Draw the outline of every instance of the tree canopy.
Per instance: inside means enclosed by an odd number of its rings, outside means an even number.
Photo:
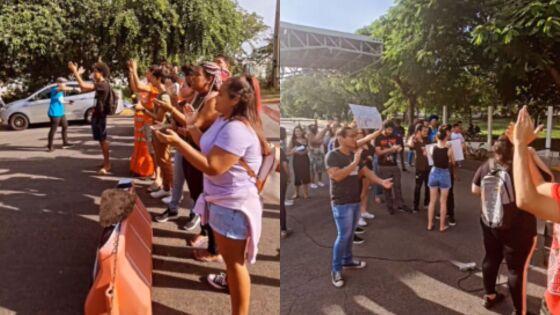
[[[542,111],[546,106],[559,104],[560,72],[560,1],[510,0],[397,0],[387,13],[367,26],[360,29],[356,32],[381,40],[385,44],[381,61],[356,74],[345,76],[340,86],[353,81],[356,87],[366,88],[372,99],[364,104],[377,105],[388,114],[413,116],[420,110],[426,112],[439,112],[444,104],[453,115],[469,115],[473,111],[479,111],[490,105],[494,106],[504,113],[516,109],[511,105],[530,104],[535,112]],[[348,101],[340,101],[339,108],[347,107]]]
[[[266,29],[261,17],[245,12],[232,0],[188,0],[117,0],[107,1],[85,0],[53,0],[13,1],[7,0],[0,3],[0,52],[0,81],[7,83],[17,80],[30,89],[42,85],[58,76],[68,74],[66,63],[73,60],[88,66],[100,58],[109,65],[115,74],[123,73],[129,58],[138,58],[143,66],[164,61],[180,64],[196,61],[219,54],[234,56],[240,52],[242,43],[253,38]]]

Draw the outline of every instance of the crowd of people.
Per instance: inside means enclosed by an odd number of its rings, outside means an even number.
[[[330,180],[330,201],[337,234],[333,247],[331,281],[336,288],[344,285],[342,269],[360,269],[366,266],[365,261],[355,260],[352,254],[352,245],[365,242],[356,235],[363,233],[368,219],[374,219],[368,208],[369,194],[373,195],[377,203],[385,203],[386,210],[392,215],[397,210],[408,213],[416,213],[427,208],[427,231],[434,230],[434,219],[439,219],[439,231],[444,232],[456,224],[453,187],[458,178],[456,170],[462,165],[456,159],[449,141],[458,140],[465,147],[465,134],[460,123],[440,125],[437,116],[433,115],[426,120],[415,120],[405,133],[398,120],[387,120],[379,130],[361,130],[353,123],[342,125],[331,121],[319,133],[317,123],[307,127],[296,126],[288,142],[286,128],[281,130],[283,145],[283,172],[287,174],[281,192],[283,237],[289,235],[286,220],[286,204],[290,205],[300,197],[298,187],[304,186],[304,198],[311,198],[304,185],[315,184],[312,188],[321,187],[310,179],[319,171],[313,165],[319,156],[325,156],[321,171],[326,171]],[[535,140],[541,127],[535,128],[526,108],[522,108],[516,124],[511,124],[507,132],[495,141],[489,159],[477,169],[472,180],[472,193],[481,199],[480,223],[485,254],[482,266],[484,292],[482,305],[490,309],[506,297],[495,289],[499,268],[504,259],[508,268],[508,286],[515,314],[527,314],[526,291],[528,267],[536,245],[536,217],[555,222],[549,270],[548,285],[543,306],[544,314],[560,313],[560,266],[557,262],[560,257],[558,233],[560,226],[560,185],[554,183],[554,174],[528,144]],[[407,207],[402,197],[401,172],[408,172],[407,165],[415,170],[415,185],[412,208]],[[296,179],[293,183],[297,188],[292,200],[285,200],[289,177],[292,171]],[[311,153],[310,143],[318,144],[322,137],[322,150]],[[289,169],[289,156],[293,159],[293,170]],[[435,205],[439,200],[439,214]],[[406,155],[404,144],[409,151]]]
[[[155,217],[155,221],[162,222],[178,218],[186,182],[193,207],[182,230],[193,230],[200,225],[200,234],[188,241],[188,245],[195,247],[194,258],[203,262],[224,262],[226,273],[208,274],[207,280],[213,287],[230,293],[232,314],[249,314],[251,284],[247,263],[255,263],[261,231],[262,209],[258,174],[265,157],[272,153],[265,136],[259,112],[261,106],[259,82],[250,63],[245,64],[239,77],[229,71],[229,59],[221,54],[212,61],[178,67],[167,63],[150,65],[141,80],[136,59],[127,63],[128,80],[134,104],[134,147],[130,161],[130,170],[135,176],[151,180],[151,185],[147,188],[151,197],[167,204],[166,210]],[[112,173],[107,127],[107,116],[114,112],[115,94],[110,83],[110,70],[106,64],[100,61],[92,66],[91,83],[81,79],[86,70],[71,61],[68,65],[71,74],[76,78],[81,92],[95,91],[95,103],[91,124],[93,139],[99,142],[103,155],[103,163],[98,170],[100,174]],[[62,124],[63,147],[71,146],[66,135],[67,125],[64,113],[64,92],[69,91],[61,77],[51,92],[51,103],[48,114],[51,120],[48,148],[52,152],[54,132]]]

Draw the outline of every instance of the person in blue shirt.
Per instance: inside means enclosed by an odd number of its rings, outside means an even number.
[[[436,139],[436,136],[438,132],[439,118],[437,115],[431,115],[428,120],[429,124],[429,128],[430,128],[428,136],[429,143],[435,143]]]
[[[68,148],[72,146],[68,141],[67,136],[67,132],[68,124],[65,116],[64,99],[64,92],[71,91],[74,89],[67,87],[64,83],[68,81],[63,77],[57,79],[57,85],[51,89],[50,98],[50,103],[48,113],[49,119],[50,117],[51,127],[48,136],[48,152],[54,151],[53,142],[54,136],[58,127],[58,126],[62,125],[62,130],[63,148]]]

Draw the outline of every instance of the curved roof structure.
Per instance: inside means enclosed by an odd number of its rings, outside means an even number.
[[[293,24],[284,22],[280,22],[280,65],[287,72],[299,71],[309,69],[316,69],[335,70],[347,72],[355,72],[376,61],[381,57],[383,46],[381,42],[365,36],[354,34]]]

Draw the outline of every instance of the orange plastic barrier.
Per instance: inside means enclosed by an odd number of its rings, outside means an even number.
[[[130,164],[130,170],[134,173],[140,176],[144,177],[151,176],[154,172],[155,169],[154,162],[148,148],[148,145],[146,137],[144,133],[144,126],[148,124],[148,120],[149,116],[141,112],[137,112],[134,117],[134,140],[135,138],[134,149],[131,157]]]
[[[102,314],[121,315],[136,314],[140,315],[152,313],[151,299],[152,283],[152,232],[150,214],[137,196],[134,211],[112,231],[107,241],[99,247],[97,254],[96,267],[94,271],[94,281],[85,303],[85,315]]]

